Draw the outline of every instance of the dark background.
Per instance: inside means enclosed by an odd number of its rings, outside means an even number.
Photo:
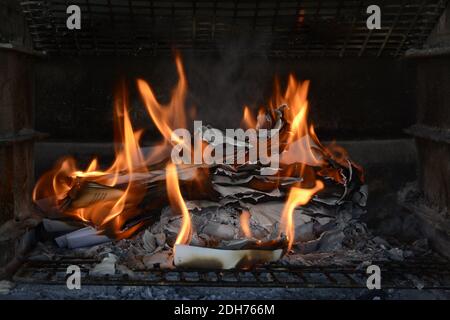
[[[221,129],[239,127],[244,104],[249,105],[255,112],[261,105],[266,105],[272,94],[275,75],[284,85],[290,72],[294,73],[298,78],[311,80],[309,97],[310,103],[310,119],[314,124],[321,139],[336,139],[398,138],[403,136],[403,129],[415,123],[415,117],[417,100],[415,96],[415,63],[407,59],[341,58],[277,59],[238,54],[239,50],[226,50],[227,54],[202,56],[182,53],[188,84],[187,108],[195,106],[197,110],[196,118]],[[131,97],[131,112],[135,128],[145,128],[147,132],[143,140],[150,141],[160,138],[137,93],[135,80],[139,77],[147,80],[161,102],[167,102],[177,79],[174,57],[54,57],[38,59],[35,68],[35,112],[36,130],[50,134],[50,140],[91,141],[112,141],[112,114],[114,89],[122,79],[126,79]]]

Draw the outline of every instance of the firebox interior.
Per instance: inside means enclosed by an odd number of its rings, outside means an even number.
[[[80,264],[85,285],[259,287],[366,289],[366,267],[374,262],[382,267],[384,288],[401,289],[418,288],[447,290],[450,286],[450,224],[449,219],[450,143],[449,89],[450,13],[449,0],[378,1],[381,12],[381,29],[367,29],[369,1],[344,0],[338,1],[142,1],[72,0],[81,10],[81,29],[67,29],[67,1],[5,1],[0,7],[0,83],[5,83],[0,94],[0,199],[0,243],[2,275],[25,285],[64,284],[66,267]],[[294,246],[296,253],[273,263],[253,266],[252,260],[271,262],[276,250],[286,252],[286,239],[256,254],[254,238],[290,231],[273,222],[281,218],[288,191],[280,204],[271,189],[244,197],[245,192],[231,191],[238,183],[252,181],[252,189],[261,178],[220,169],[212,181],[198,183],[176,176],[177,184],[168,180],[167,168],[156,161],[142,171],[132,162],[156,148],[166,134],[153,118],[138,78],[148,83],[158,103],[170,106],[177,86],[185,85],[185,115],[175,108],[168,114],[152,109],[170,124],[181,123],[184,116],[222,130],[241,127],[245,105],[257,124],[259,109],[272,103],[276,86],[286,90],[292,73],[302,85],[308,80],[308,120],[321,142],[326,146],[337,144],[349,152],[348,168],[336,161],[333,168],[343,168],[341,177],[347,184],[325,184],[325,192],[310,196],[321,201],[292,209],[295,233],[303,235]],[[64,156],[72,156],[85,176],[100,171],[113,175],[132,163],[133,172],[126,177],[153,174],[145,192],[130,179],[126,187],[114,189],[116,176],[89,181],[72,188],[63,207],[77,208],[77,220],[52,221],[54,212],[32,202],[33,185]],[[164,187],[152,185],[155,180],[179,190],[193,229],[202,231],[189,233],[191,245],[248,251],[232,270],[221,270],[225,262],[209,257],[190,256],[186,264],[174,268],[171,247],[180,241],[179,231],[186,223],[179,197],[174,200]],[[127,194],[134,194],[145,209],[126,221],[103,216],[94,221],[84,209],[87,203],[96,203],[99,194],[88,193],[104,186],[102,201],[117,201],[109,212],[125,210]],[[96,233],[99,225],[118,223],[124,227],[123,236]],[[246,223],[227,197],[230,192],[252,217]],[[121,164],[116,147],[127,142],[140,148],[121,150]],[[349,203],[328,203],[344,193]],[[306,176],[312,169],[294,168]],[[114,135],[118,122],[122,140]],[[332,180],[330,171],[321,170],[322,175]],[[330,228],[335,219],[342,229]],[[194,174],[208,176],[202,168]],[[149,198],[144,195],[150,189],[155,194]],[[143,129],[140,138],[133,129]],[[281,118],[271,117],[271,125]],[[239,226],[248,223],[247,232]]]

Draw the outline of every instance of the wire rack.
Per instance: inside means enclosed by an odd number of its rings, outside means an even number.
[[[170,269],[133,270],[133,275],[121,275],[94,277],[88,273],[100,260],[92,259],[76,259],[68,257],[63,257],[56,260],[46,261],[29,261],[24,264],[14,277],[15,281],[23,283],[54,284],[54,285],[65,284],[68,276],[66,272],[69,265],[78,265],[81,270],[81,282],[86,285],[174,286],[221,287],[273,287],[296,288],[340,288],[367,289],[366,282],[368,277],[365,268],[358,268],[358,264],[343,266],[335,266],[331,265],[322,267],[310,266],[294,266],[270,265],[249,270],[208,270],[200,269],[196,270]],[[388,262],[372,262],[380,266],[383,288],[409,289],[413,288],[450,290],[450,264],[447,260],[437,261],[428,261],[407,261],[402,263]]]
[[[354,0],[308,0],[300,1],[284,0],[271,1],[253,0],[235,1],[205,0],[200,1],[102,0],[42,0],[38,1],[21,1],[22,6],[36,50],[43,51],[49,54],[70,55],[163,55],[171,52],[174,48],[197,53],[216,53],[231,47],[250,54],[280,57],[385,57],[399,57],[408,49],[421,47],[433,28],[449,1],[445,0],[403,0],[375,1],[381,9],[381,29],[368,30],[366,23],[368,16],[366,10],[374,1]],[[68,4],[77,4],[81,10],[81,30],[68,30],[66,26]]]

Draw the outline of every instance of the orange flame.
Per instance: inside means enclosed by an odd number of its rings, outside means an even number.
[[[139,228],[139,224],[123,232],[123,227],[127,221],[139,214],[138,206],[145,194],[145,187],[137,182],[137,176],[148,172],[147,165],[156,158],[161,159],[160,154],[165,154],[171,147],[169,143],[174,137],[177,144],[187,144],[172,134],[176,128],[187,128],[187,117],[185,111],[185,103],[187,92],[187,82],[180,56],[176,54],[176,66],[179,79],[167,104],[161,104],[149,85],[144,80],[138,79],[137,86],[148,113],[164,139],[164,144],[158,147],[158,151],[145,158],[141,152],[139,142],[142,132],[133,130],[128,110],[128,96],[124,87],[116,97],[114,106],[115,152],[115,160],[108,169],[102,170],[97,159],[93,159],[86,170],[79,170],[74,159],[69,157],[61,160],[54,169],[44,174],[36,184],[33,193],[33,200],[41,206],[44,202],[47,208],[53,207],[62,208],[63,213],[95,226],[101,231],[118,238],[128,237]],[[315,179],[315,171],[311,167],[323,167],[319,174],[331,177],[337,181],[341,180],[340,172],[336,169],[324,167],[323,155],[329,156],[345,167],[348,163],[348,157],[344,150],[334,146],[327,148],[322,146],[314,131],[314,127],[308,123],[308,99],[309,81],[300,82],[291,74],[288,80],[287,88],[283,94],[277,81],[275,85],[275,93],[269,105],[272,118],[275,119],[275,108],[284,104],[288,105],[284,115],[289,127],[286,148],[281,154],[280,160],[281,164],[299,164],[302,184],[291,189],[281,216],[282,229],[288,238],[290,250],[295,238],[295,227],[293,221],[293,214],[296,207],[307,203],[313,195],[324,187],[323,183]],[[175,244],[186,244],[190,242],[192,230],[190,215],[181,193],[176,165],[169,163],[166,168],[166,185],[170,204],[176,211],[182,214],[182,225]],[[260,109],[256,120],[249,108],[244,106],[242,125],[248,128],[263,128],[266,124],[266,116]],[[252,236],[249,224],[250,214],[244,211],[240,218],[241,227],[246,237]],[[205,178],[194,181],[188,191],[195,190],[204,182]],[[203,150],[205,142],[200,142],[196,147],[198,152]],[[291,176],[295,166],[290,167],[283,174]],[[309,189],[303,187],[314,183],[314,187]],[[192,150],[191,145],[184,145],[185,149]]]
[[[122,230],[123,225],[132,217],[138,214],[137,205],[142,199],[145,193],[145,188],[134,181],[134,173],[142,173],[147,171],[144,159],[140,149],[139,142],[140,132],[133,131],[127,105],[128,101],[127,93],[124,88],[116,95],[114,112],[116,137],[119,142],[115,144],[116,156],[114,163],[105,171],[100,170],[97,159],[92,160],[87,169],[83,171],[77,169],[75,160],[71,158],[64,159],[55,168],[41,177],[33,189],[33,200],[39,204],[43,199],[48,206],[60,207],[63,201],[71,199],[70,192],[76,192],[79,187],[82,193],[87,183],[94,183],[98,185],[98,190],[90,191],[92,196],[79,207],[74,200],[73,205],[64,210],[64,213],[73,217],[92,224],[100,230],[116,238],[126,237],[133,233],[140,225],[135,226],[125,231]],[[118,185],[118,177],[126,174],[126,182]]]
[[[292,74],[289,77],[286,91],[282,95],[278,79],[275,80],[274,92],[275,92],[270,104],[272,111],[281,105],[286,104],[288,108],[284,115],[290,124],[290,131],[285,152],[281,152],[280,162],[283,164],[301,163],[301,170],[302,174],[306,165],[318,167],[323,167],[326,163],[323,159],[324,154],[344,167],[348,166],[350,161],[347,153],[345,149],[334,144],[326,146],[322,145],[315,132],[313,125],[308,123],[308,117],[309,105],[307,97],[310,81],[299,82]],[[332,168],[327,168],[322,173],[326,172],[326,175],[339,182],[342,182],[338,169]],[[356,168],[361,180],[364,181],[364,175],[362,167],[352,161],[351,164]],[[291,175],[292,172],[286,172],[286,175]]]
[[[272,120],[276,120],[277,116],[275,110],[282,105],[286,105],[283,115],[289,126],[288,136],[283,142],[286,148],[280,155],[280,160],[281,164],[288,164],[297,163],[302,166],[307,165],[319,167],[323,165],[322,152],[324,148],[320,143],[314,131],[314,127],[308,124],[308,112],[309,106],[307,98],[310,81],[299,82],[292,73],[288,79],[288,84],[286,90],[282,94],[278,78],[275,79],[274,90],[274,95],[270,101],[268,110],[271,116]],[[244,106],[241,127],[258,129],[263,128],[267,128],[266,118],[266,114],[261,108],[256,119],[252,114],[248,106]],[[289,176],[293,172],[286,172],[285,175]],[[276,125],[273,122],[271,126]]]
[[[243,211],[240,216],[240,225],[242,230],[244,234],[247,238],[251,238],[252,236],[252,234],[250,228],[250,213],[247,211]]]
[[[246,129],[252,128],[256,128],[256,120],[252,114],[249,107],[248,106],[244,106],[243,115],[241,122],[241,127],[243,127]]]
[[[177,168],[175,164],[169,163],[166,168],[166,186],[169,199],[171,206],[175,212],[180,212],[182,215],[182,225],[177,237],[175,244],[189,244],[191,237],[191,220],[189,212],[181,194],[178,179]]]
[[[288,198],[282,212],[281,221],[281,225],[280,231],[284,230],[288,240],[288,250],[291,249],[295,239],[295,225],[293,217],[293,214],[296,207],[307,204],[313,196],[315,194],[319,191],[324,188],[324,184],[320,180],[316,180],[315,187],[310,189],[306,189],[295,187],[291,188]]]
[[[56,200],[60,200],[64,199],[68,191],[73,187],[73,181],[69,179],[70,175],[75,169],[75,161],[71,158],[65,158],[60,161],[51,172],[46,173],[40,178],[36,184],[32,195],[33,201],[36,201],[40,198],[47,198],[53,196]]]
[[[171,141],[172,133],[175,128],[186,128],[185,100],[187,91],[187,83],[183,67],[180,56],[177,53],[176,58],[176,64],[179,80],[176,86],[173,90],[172,96],[170,101],[167,105],[163,105],[158,102],[151,88],[146,81],[139,79],[137,81],[137,85],[143,101],[150,116],[156,126],[166,141]],[[175,142],[179,144],[184,142],[176,140]]]
[[[281,94],[279,90],[275,92],[275,96],[274,100],[278,105],[287,104],[288,109],[285,115],[290,125],[290,135],[287,142],[290,148],[295,150],[294,154],[298,154],[300,162],[312,165],[320,166],[322,163],[321,161],[314,152],[312,143],[318,140],[314,132],[313,125],[309,126],[308,121],[309,104],[307,98],[310,81],[299,82],[292,74],[289,77],[287,89],[284,95]],[[279,89],[279,86],[274,87]]]

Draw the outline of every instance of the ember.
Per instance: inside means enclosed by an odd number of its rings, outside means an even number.
[[[218,129],[202,126],[196,128],[193,142],[187,138],[185,106],[187,83],[180,57],[176,55],[176,63],[179,79],[168,105],[160,105],[151,88],[144,80],[138,80],[137,85],[148,113],[164,139],[160,145],[152,148],[141,148],[139,142],[142,132],[133,129],[128,112],[128,98],[125,88],[120,89],[115,101],[116,157],[114,162],[107,170],[101,170],[98,162],[95,158],[84,171],[80,170],[72,158],[63,159],[53,170],[43,175],[35,186],[33,198],[50,219],[76,219],[91,228],[78,230],[58,238],[59,246],[79,247],[103,242],[108,238],[117,240],[130,237],[146,226],[143,249],[152,257],[146,260],[149,264],[168,261],[173,248],[175,266],[194,267],[247,268],[257,264],[275,261],[291,250],[320,247],[320,242],[332,236],[337,225],[336,209],[344,205],[361,209],[367,197],[361,168],[350,160],[344,151],[334,146],[327,148],[321,144],[308,120],[308,81],[300,82],[291,74],[286,92],[281,93],[278,85],[270,105],[254,118],[248,107],[244,107],[242,126],[249,129],[229,137]],[[249,141],[249,132],[253,132],[259,142]],[[181,158],[174,162],[173,152],[182,152]],[[213,161],[206,161],[204,151],[209,151]],[[193,164],[182,160],[197,159]]]

